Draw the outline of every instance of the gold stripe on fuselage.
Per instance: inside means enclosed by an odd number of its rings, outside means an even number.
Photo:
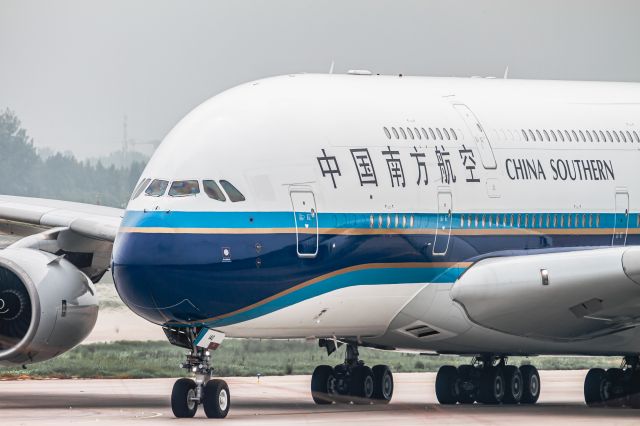
[[[584,228],[564,229],[542,228],[510,228],[506,229],[495,228],[491,229],[451,229],[451,235],[487,236],[500,235],[508,236],[513,235],[612,235],[616,230],[612,228]],[[167,234],[283,234],[296,233],[296,228],[179,228],[157,227],[121,227],[118,232],[124,233]],[[319,228],[318,233],[324,235],[436,235],[436,229],[426,229],[406,228],[402,229],[392,228]],[[299,229],[300,234],[314,234],[316,229]],[[640,234],[640,228],[633,228],[628,230],[627,234]],[[445,236],[449,231],[440,231]]]

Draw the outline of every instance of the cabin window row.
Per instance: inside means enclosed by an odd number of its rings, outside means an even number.
[[[522,136],[526,142],[532,141],[575,142],[625,142],[623,143],[632,142],[640,143],[640,137],[635,130],[631,131],[627,130],[623,131],[611,130],[557,130],[521,129]]]
[[[144,178],[138,185],[133,192],[131,199],[135,199],[143,193],[147,196],[156,197],[160,197],[166,195],[168,187],[168,196],[174,197],[195,196],[201,192],[199,180],[182,180],[169,182],[168,180]],[[232,184],[226,180],[219,180],[219,184],[214,180],[202,180],[202,189],[208,197],[215,200],[224,202],[228,199],[232,202],[246,201],[244,195]]]
[[[369,224],[370,228],[393,228],[413,228],[415,223],[413,215],[397,215],[399,214],[391,215],[390,214],[384,215],[380,214],[376,216],[372,214],[369,219]]]
[[[600,214],[588,214],[584,213],[568,214],[511,214],[469,214],[460,216],[460,228],[549,228],[580,227],[584,228],[589,227],[600,227]]]
[[[453,128],[435,128],[427,127],[429,128],[420,127],[422,128],[412,127],[383,127],[383,131],[388,139],[421,140],[441,140],[439,141],[448,140],[458,140],[458,136],[456,132]]]

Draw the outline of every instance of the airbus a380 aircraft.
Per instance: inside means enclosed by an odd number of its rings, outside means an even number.
[[[367,367],[358,357],[358,347],[465,355],[474,361],[461,367],[443,366],[437,374],[436,391],[440,403],[536,403],[541,383],[535,367],[508,365],[507,356],[547,354],[614,355],[624,357],[623,368],[589,370],[584,387],[586,403],[640,406],[640,204],[640,87],[636,84],[374,76],[358,71],[345,75],[289,75],[252,82],[224,92],[195,109],[170,132],[145,169],[126,210],[22,197],[0,197],[0,212],[4,231],[25,237],[0,252],[0,359],[5,366],[49,360],[83,340],[93,327],[98,311],[93,285],[110,267],[121,298],[135,313],[163,327],[171,343],[191,349],[184,365],[197,379],[178,379],[172,393],[172,410],[177,417],[192,417],[201,403],[208,417],[225,417],[230,407],[230,391],[223,381],[211,378],[212,352],[224,337],[313,338],[330,353],[340,343],[348,345],[343,365],[317,367],[310,382],[313,399],[320,404],[336,402],[390,402],[394,380],[388,366]]]

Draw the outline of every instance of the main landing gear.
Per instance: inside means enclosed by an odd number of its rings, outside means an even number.
[[[444,366],[439,369],[436,378],[436,395],[440,404],[472,404],[476,402],[487,404],[533,404],[537,402],[540,392],[540,379],[537,369],[531,365],[525,365],[518,367],[506,364],[506,357],[484,356],[475,358],[471,365],[451,366]]]
[[[177,331],[173,336],[169,336],[170,331],[164,330],[172,343],[184,347],[186,342],[191,344],[191,352],[187,355],[186,360],[181,366],[191,373],[195,373],[195,380],[188,378],[178,379],[174,384],[171,396],[171,406],[174,415],[179,418],[187,418],[194,417],[200,404],[208,418],[223,418],[227,416],[231,404],[230,393],[227,383],[223,380],[211,378],[213,369],[210,365],[211,357],[209,350],[196,346],[195,341],[197,335],[196,329],[188,330],[188,335],[179,336],[180,345],[171,339],[177,335]]]
[[[326,365],[321,365],[315,368],[311,381],[311,391],[314,402],[319,405],[337,403],[372,404],[370,403],[386,404],[390,402],[394,390],[393,376],[389,367],[385,365],[377,365],[371,368],[358,359],[359,353],[356,345],[348,344],[346,349],[345,362],[334,367]]]
[[[590,369],[585,379],[584,386],[584,395],[586,404],[590,407],[599,407],[599,406],[640,408],[640,360],[638,356],[629,356],[624,358],[623,362],[620,368],[611,368],[606,370],[599,368],[594,368]]]

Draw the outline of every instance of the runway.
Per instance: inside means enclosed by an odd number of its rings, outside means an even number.
[[[536,406],[441,406],[437,404],[434,389],[435,373],[403,373],[394,375],[396,387],[392,403],[387,406],[335,405],[318,407],[311,401],[308,376],[265,377],[261,378],[228,378],[232,400],[231,412],[225,421],[207,420],[201,408],[194,419],[175,419],[170,412],[169,397],[174,379],[0,381],[0,423],[4,425],[95,424],[107,425],[172,423],[181,425],[200,424],[205,421],[233,424],[263,424],[278,425],[303,423],[316,425],[357,424],[378,425],[449,424],[507,424],[511,425],[572,423],[591,424],[639,424],[640,410],[600,408],[587,408],[582,401],[582,386],[586,371],[541,371],[542,389],[540,401]]]

